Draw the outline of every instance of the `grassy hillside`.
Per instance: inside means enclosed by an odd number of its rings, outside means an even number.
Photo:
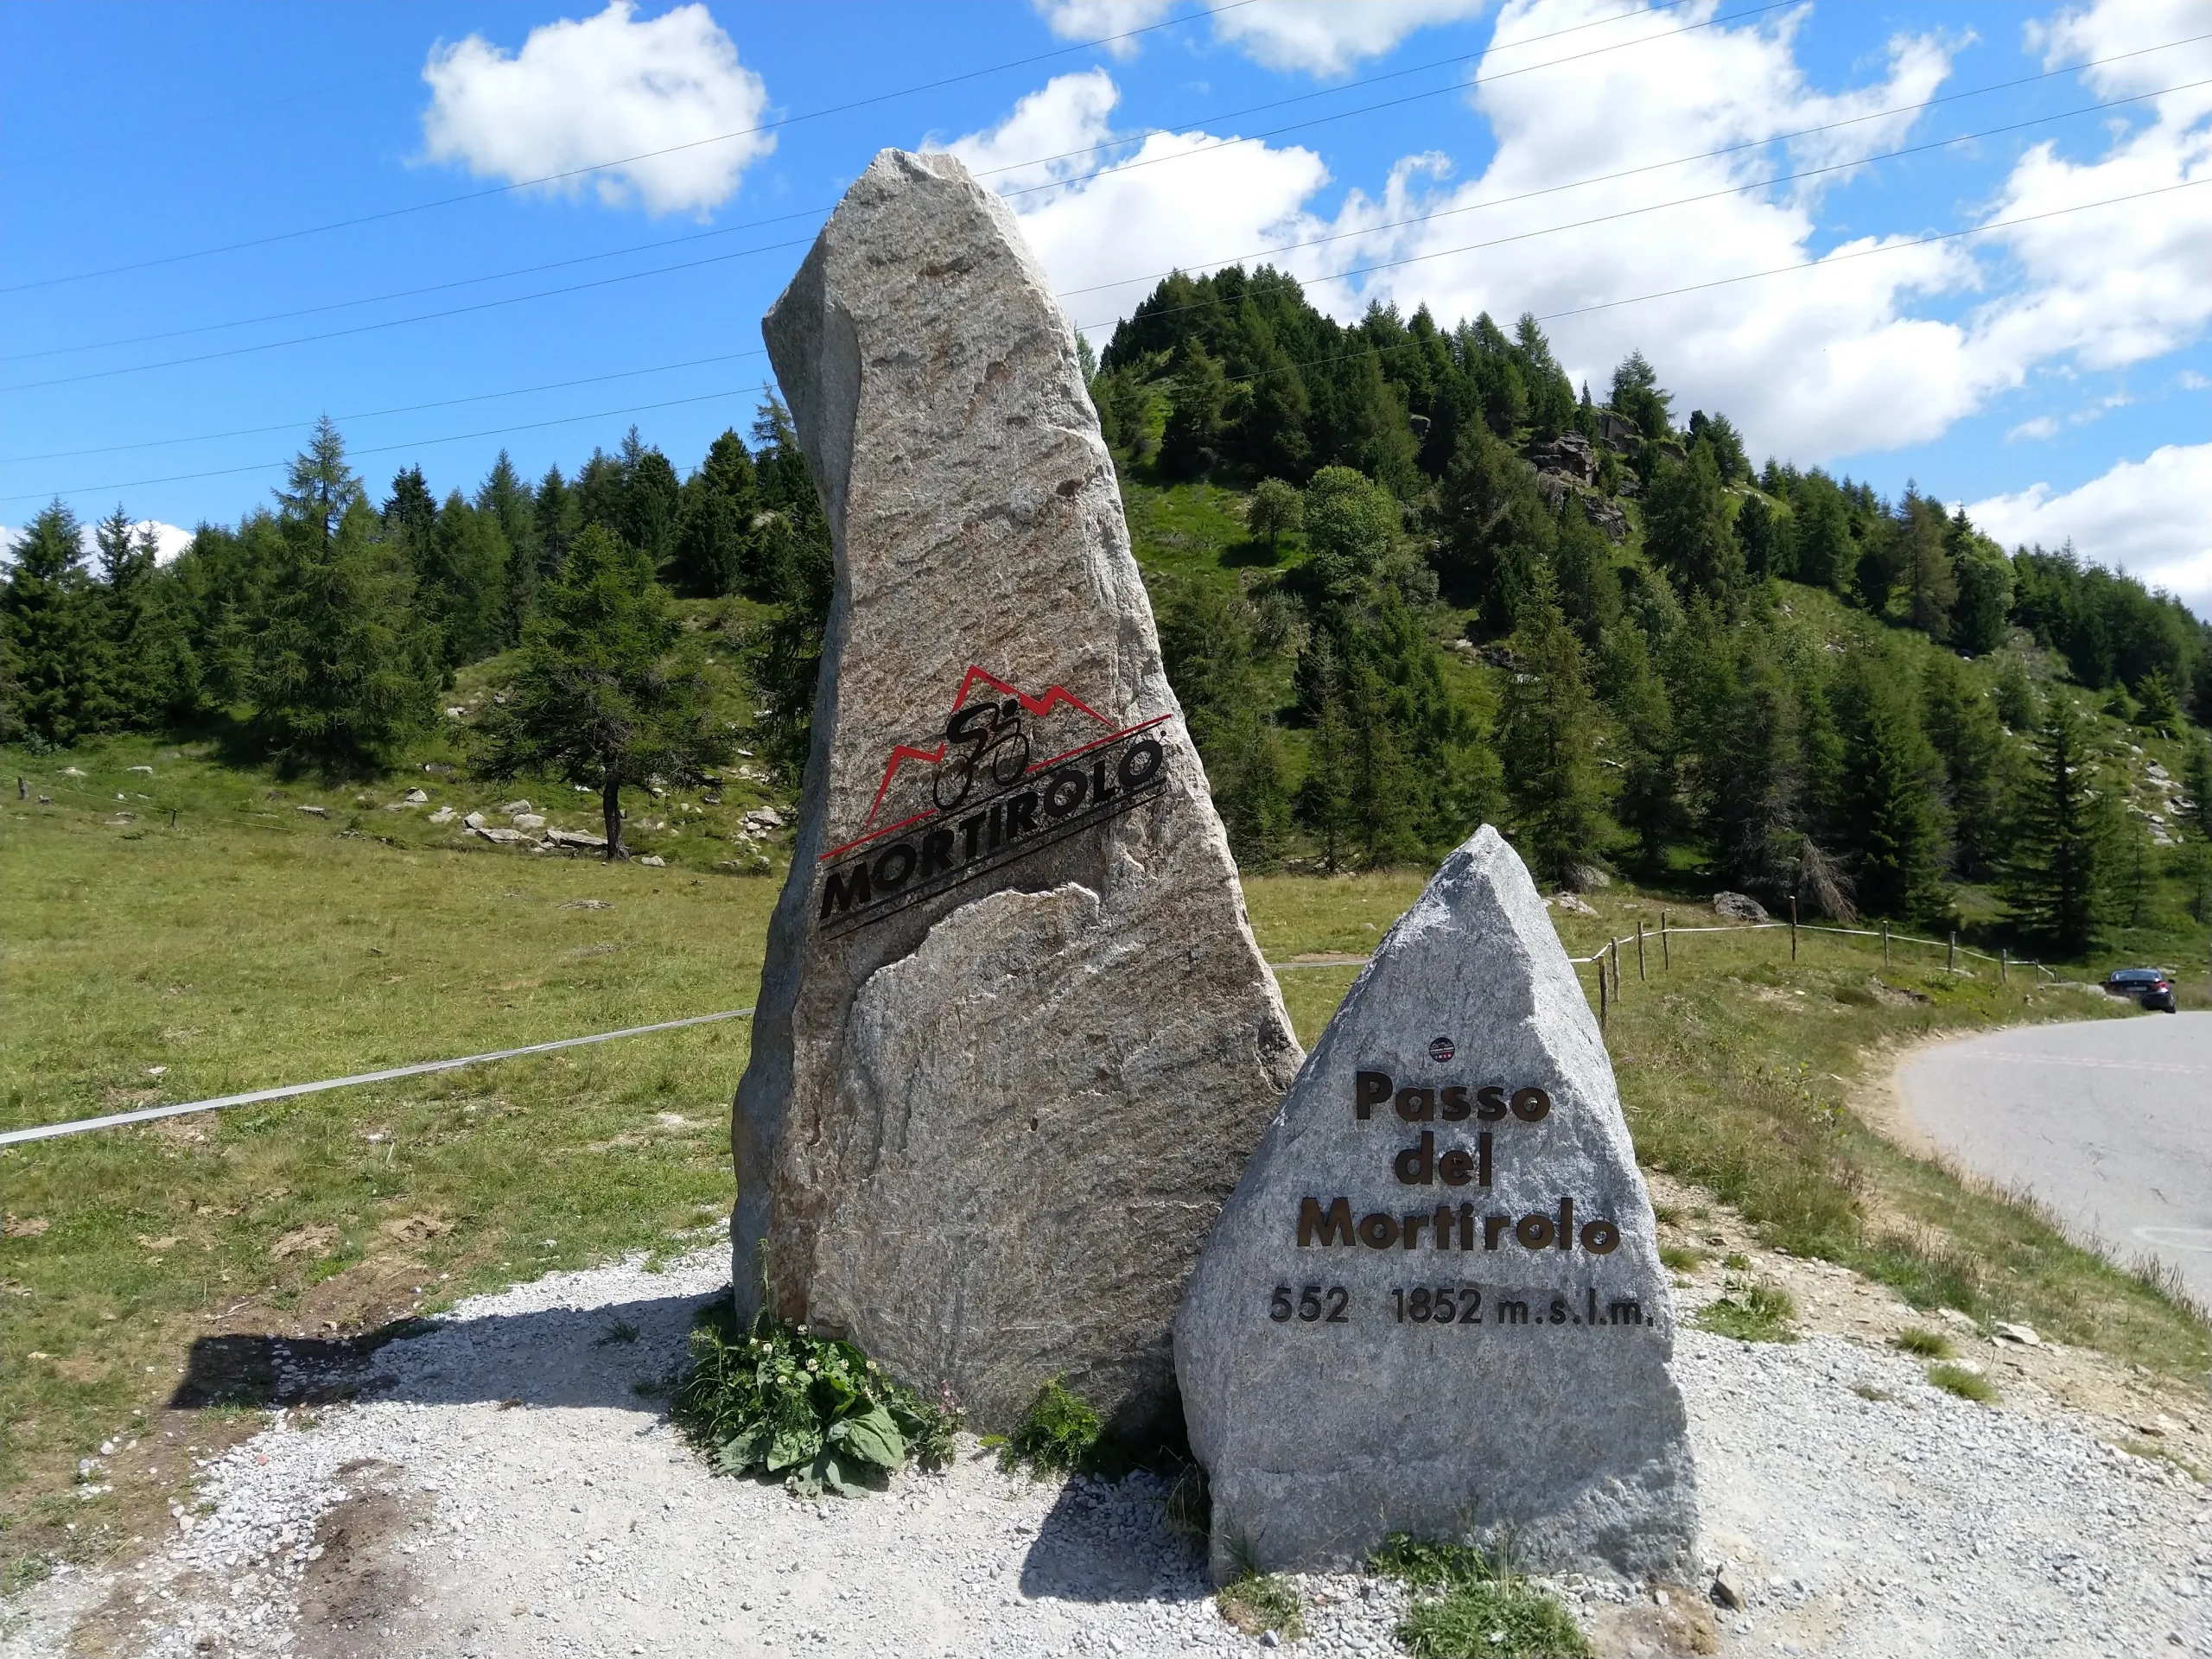
[[[736,1021],[477,1069],[7,1149],[0,1156],[9,1229],[1,1244],[0,1516],[12,1561],[95,1558],[163,1523],[162,1506],[188,1484],[185,1458],[79,1484],[75,1462],[106,1441],[168,1433],[183,1447],[249,1426],[264,1382],[246,1373],[171,1410],[196,1340],[248,1331],[331,1340],[384,1330],[469,1292],[630,1249],[672,1249],[727,1212],[732,1197],[725,1115],[747,1052],[747,1025]],[[266,780],[132,747],[64,757],[31,779],[54,805],[6,808],[9,1047],[0,1059],[1,1123],[13,1127],[744,1006],[754,996],[773,880],[533,855],[442,838],[375,803],[311,819]],[[1934,957],[1879,971],[1878,952],[1812,939],[1794,968],[1777,932],[1680,941],[1672,973],[1628,985],[1610,1032],[1640,1156],[1738,1205],[1770,1242],[1872,1271],[1918,1302],[2011,1318],[2179,1376],[2202,1373],[2205,1328],[2151,1286],[2075,1249],[2031,1215],[1888,1147],[1843,1108],[1873,1050],[1945,1030],[2111,1012],[2102,999],[1942,973]],[[1305,1041],[1314,1041],[1355,969],[1424,879],[1413,872],[1251,880],[1249,910]],[[1600,916],[1560,918],[1572,951],[1699,900],[1614,887],[1594,896]],[[130,825],[106,823],[118,791],[149,797]]]

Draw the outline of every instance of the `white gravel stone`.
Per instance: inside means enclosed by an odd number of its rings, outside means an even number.
[[[717,1243],[654,1274],[632,1259],[465,1302],[431,1335],[385,1346],[361,1402],[293,1414],[207,1465],[173,1538],[122,1573],[73,1569],[10,1599],[0,1653],[61,1659],[72,1626],[102,1605],[121,1609],[119,1651],[164,1659],[354,1652],[518,1659],[644,1651],[646,1655],[1131,1656],[1262,1652],[1215,1612],[1199,1552],[1164,1526],[1159,1481],[1042,1483],[1002,1474],[973,1448],[947,1476],[900,1475],[884,1496],[804,1504],[774,1486],[712,1477],[635,1385],[680,1364],[692,1308],[727,1289],[727,1247]],[[1747,1605],[1721,1617],[1720,1654],[1881,1659],[2212,1654],[2212,1521],[2204,1488],[2164,1466],[2106,1448],[2082,1427],[1971,1404],[1929,1388],[1915,1362],[1829,1337],[1754,1347],[1685,1329],[1675,1359],[1701,1474],[1704,1573],[1727,1566]],[[1298,1579],[1310,1635],[1291,1654],[1392,1655],[1403,1592],[1357,1577]],[[1567,1585],[1585,1618],[1624,1605],[1617,1589]],[[634,1343],[600,1342],[620,1320],[639,1327]]]

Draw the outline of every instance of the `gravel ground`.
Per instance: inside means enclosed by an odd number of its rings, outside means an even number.
[[[1,1640],[8,1655],[1166,1655],[1262,1649],[1217,1614],[1193,1548],[1165,1529],[1157,1482],[1035,1484],[971,1455],[944,1477],[900,1476],[887,1496],[804,1503],[768,1485],[711,1478],[665,1422],[651,1387],[680,1362],[691,1309],[726,1282],[727,1255],[716,1247],[653,1274],[634,1261],[549,1279],[461,1305],[431,1334],[380,1350],[363,1403],[284,1414],[270,1429],[204,1465],[200,1501],[164,1548],[119,1574],[67,1571],[14,1599]],[[1650,1653],[1711,1637],[1724,1655],[2212,1655],[2212,1516],[2205,1488],[2165,1465],[2109,1449],[2065,1411],[1981,1408],[1933,1389],[1912,1361],[1836,1334],[1758,1347],[1685,1331],[1679,1352],[1704,1491],[1707,1581],[1669,1599],[1580,1582],[1561,1586],[1606,1653]],[[1309,1611],[1300,1654],[1389,1654],[1404,1599],[1395,1586],[1353,1577],[1298,1580]],[[1705,1603],[1711,1573],[1725,1569],[1745,1605],[1723,1612]]]

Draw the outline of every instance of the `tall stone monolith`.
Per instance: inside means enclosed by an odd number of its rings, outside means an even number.
[[[852,1337],[887,1366],[925,1388],[949,1382],[978,1425],[1003,1427],[1056,1375],[1135,1431],[1171,1398],[1173,1315],[1198,1250],[1302,1056],[1247,921],[1235,869],[1161,657],[1072,333],[1008,210],[952,158],[884,150],[849,190],[763,327],[832,529],[836,575],[793,862],[772,921],[751,1060],[735,1098],[734,1255],[739,1302]]]
[[[1216,1226],[1177,1318],[1176,1358],[1192,1446],[1211,1477],[1214,1567],[1314,1569],[1356,1564],[1394,1533],[1507,1544],[1517,1563],[1535,1567],[1677,1578],[1694,1565],[1697,1493],[1682,1403],[1670,1372],[1674,1319],[1648,1201],[1597,1024],[1526,868],[1492,828],[1457,849],[1382,942],[1310,1057]]]

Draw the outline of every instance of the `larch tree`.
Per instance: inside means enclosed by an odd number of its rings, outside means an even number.
[[[1550,569],[1541,566],[1521,623],[1510,639],[1514,662],[1502,690],[1498,745],[1519,841],[1541,880],[1562,886],[1575,885],[1579,871],[1598,860],[1604,827],[1604,793],[1595,750],[1598,708],[1590,690],[1583,647],[1561,612]]]
[[[525,629],[520,668],[505,704],[494,703],[484,724],[479,764],[488,776],[508,779],[524,772],[550,772],[595,790],[601,798],[608,861],[628,857],[622,838],[621,791],[658,777],[672,781],[694,778],[727,756],[732,747],[727,726],[713,719],[698,645],[684,634],[648,554],[594,523],[578,533],[558,575],[541,594],[539,608]]]

